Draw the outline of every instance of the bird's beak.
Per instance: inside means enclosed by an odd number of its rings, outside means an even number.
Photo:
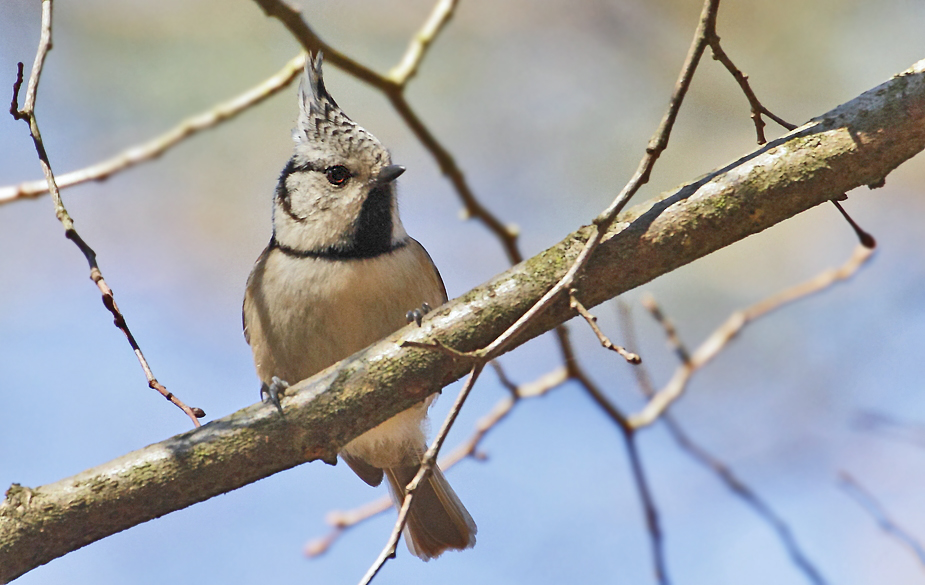
[[[375,182],[379,185],[386,185],[392,182],[400,176],[406,169],[400,165],[389,165],[381,170],[378,175]]]

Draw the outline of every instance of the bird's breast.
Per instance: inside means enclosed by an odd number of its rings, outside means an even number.
[[[404,326],[406,312],[426,302],[435,307],[445,302],[442,285],[426,253],[418,243],[412,240],[409,245],[372,258],[337,260],[308,257],[293,257],[273,248],[257,263],[249,281],[245,302],[245,324],[248,329],[260,378],[265,382],[275,375],[293,384],[352,354]]]

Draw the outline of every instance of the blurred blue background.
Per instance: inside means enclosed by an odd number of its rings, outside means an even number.
[[[756,322],[695,380],[674,411],[693,437],[730,465],[778,511],[821,572],[832,584],[921,583],[924,567],[836,485],[838,470],[850,471],[912,534],[925,541],[925,448],[859,430],[854,420],[867,410],[925,424],[925,260],[925,160],[921,155],[889,175],[884,189],[854,191],[845,206],[881,244],[876,259],[853,280]],[[662,114],[701,10],[700,0],[463,1],[409,88],[409,102],[454,155],[481,201],[505,221],[520,225],[524,254],[533,255],[591,219],[629,178]],[[297,112],[294,86],[235,120],[189,140],[157,160],[98,183],[67,189],[63,196],[82,236],[96,249],[103,272],[159,380],[213,420],[258,400],[258,385],[239,319],[245,278],[270,235],[270,202],[277,175],[291,152],[290,132]],[[190,428],[188,419],[147,387],[134,356],[104,310],[78,250],[64,238],[48,197],[0,206],[0,486],[50,483]],[[476,549],[423,564],[402,547],[376,583],[653,582],[649,541],[621,439],[609,420],[572,384],[525,403],[482,444],[488,461],[460,463],[448,476],[480,527]],[[299,51],[285,29],[247,0],[85,0],[55,4],[55,43],[40,86],[37,113],[54,169],[61,174],[101,160],[260,82]],[[325,533],[324,514],[380,496],[344,467],[314,463],[288,471],[85,547],[23,576],[22,584],[70,583],[271,582],[356,583],[378,553],[394,520],[391,512],[347,532],[323,558],[306,560],[303,544]],[[765,106],[798,124],[856,96],[925,57],[925,4],[919,0],[728,1],[722,4],[718,28],[727,52],[749,76]],[[643,359],[659,386],[668,380],[676,364],[661,332],[639,308],[640,293],[652,292],[693,348],[732,312],[846,260],[855,244],[854,235],[831,206],[822,206],[624,295],[636,315]],[[768,527],[656,427],[639,437],[665,534],[669,573],[675,583],[806,583]],[[452,298],[507,268],[500,246],[478,223],[459,221],[460,202],[435,165],[380,94],[328,66],[327,87],[350,116],[378,136],[408,170],[399,183],[404,223],[439,265]],[[667,152],[639,201],[727,162],[755,146],[747,104],[731,77],[707,56],[700,67]],[[395,64],[431,9],[431,0],[374,3],[329,0],[303,3],[305,18],[336,48],[383,73]],[[0,89],[8,97],[18,60],[31,65],[38,39],[41,6],[33,0],[0,1]],[[583,323],[573,325],[582,363],[620,406],[630,412],[643,405],[628,366],[600,348]],[[0,115],[0,184],[12,184],[42,176],[25,125]],[[501,359],[512,379],[525,383],[560,360],[554,339],[545,335]],[[450,448],[469,435],[476,420],[507,392],[488,371],[449,438]],[[595,309],[605,331],[622,339],[613,302]],[[452,400],[443,398],[432,413],[439,421]]]

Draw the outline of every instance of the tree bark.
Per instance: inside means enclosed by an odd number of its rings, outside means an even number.
[[[0,506],[0,582],[7,582],[44,563],[107,536],[302,463],[319,459],[334,464],[341,445],[465,374],[472,364],[438,351],[400,347],[403,340],[423,342],[435,339],[462,352],[484,347],[508,327],[562,277],[582,247],[588,228],[579,229],[552,247],[434,311],[421,328],[412,325],[289,389],[283,417],[272,406],[256,404],[195,430],[171,438],[55,483],[31,489],[13,484]],[[889,172],[925,148],[925,59],[885,83],[727,165],[623,214],[610,230],[577,283],[578,297],[589,308],[861,185],[880,186]],[[564,296],[538,317],[515,342],[516,346],[575,316]]]

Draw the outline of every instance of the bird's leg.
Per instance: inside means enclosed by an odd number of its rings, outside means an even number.
[[[263,383],[261,387],[261,398],[263,402],[269,402],[276,406],[282,416],[283,412],[280,401],[280,396],[284,395],[285,391],[290,387],[289,383],[276,376],[273,376],[269,385]]]

